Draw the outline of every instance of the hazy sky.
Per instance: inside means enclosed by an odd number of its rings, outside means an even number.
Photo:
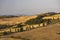
[[[27,15],[37,14],[43,12],[60,12],[59,4],[59,0],[0,0],[0,15],[18,15],[22,14]]]

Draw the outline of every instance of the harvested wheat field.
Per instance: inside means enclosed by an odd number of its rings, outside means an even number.
[[[60,24],[58,23],[56,24],[50,25],[46,27],[39,28],[28,31],[16,33],[4,36],[1,37],[0,40],[60,40]]]

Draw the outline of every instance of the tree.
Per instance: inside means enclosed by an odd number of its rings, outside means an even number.
[[[17,26],[17,27],[22,29],[18,30],[22,32],[23,30],[23,26],[25,26],[21,24],[23,23],[19,23]]]
[[[31,19],[26,22],[26,24],[30,25],[35,24],[39,24],[44,22],[45,21],[41,18],[45,17],[45,15],[38,15],[37,18]]]

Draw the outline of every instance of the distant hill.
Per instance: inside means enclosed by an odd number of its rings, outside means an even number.
[[[29,20],[25,23],[30,25],[33,24],[39,24],[45,22],[49,19],[49,20],[53,21],[53,19],[60,19],[60,13],[49,12],[47,13],[36,15],[37,17]]]
[[[60,13],[54,13],[54,12],[44,13],[44,14],[34,15],[34,16],[12,16],[11,17],[10,16],[8,17],[8,16],[5,16],[5,17],[1,16],[2,18],[0,18],[0,27],[4,28],[4,29],[1,29],[1,31],[0,31],[2,37],[0,37],[1,40],[5,40],[6,39],[6,40],[60,40],[60,36],[59,35],[60,35],[60,23],[59,22],[60,22]],[[24,23],[25,25],[22,25],[20,23]],[[40,22],[43,26],[40,25]],[[17,24],[17,25],[14,25],[14,24]],[[15,31],[12,33],[12,31]],[[45,24],[47,24],[46,26]],[[13,25],[12,27],[11,25]],[[6,35],[7,33],[8,35]],[[6,24],[6,25],[3,24]],[[37,25],[34,24],[37,24]],[[29,24],[27,25],[27,24]],[[11,30],[11,29],[13,29]],[[16,29],[18,29],[16,30]],[[23,31],[25,31],[23,32]],[[17,33],[17,32],[19,32]],[[55,18],[56,18],[56,19]],[[8,25],[7,24],[8,24]],[[7,26],[6,26],[7,25]],[[38,26],[37,26],[38,25]],[[11,26],[11,27],[10,26]],[[4,27],[5,27],[5,28]],[[6,27],[7,27],[7,28]],[[33,29],[33,30],[32,30]],[[4,31],[4,32],[3,31]],[[3,33],[2,33],[3,32]],[[13,33],[14,33],[14,34]],[[5,36],[4,36],[5,35]]]
[[[2,16],[1,16],[0,20],[0,24],[8,24],[13,25],[11,24],[16,24],[27,21],[28,20],[36,17],[38,16],[4,16],[6,17]]]
[[[27,16],[14,16],[12,15],[8,16],[4,15],[6,16],[0,16],[0,24],[9,24],[10,25],[22,23],[26,22],[32,19],[34,23],[34,19],[35,20],[39,22],[39,20],[45,17],[56,15],[56,16],[60,15],[60,13],[50,12],[46,13],[43,13],[42,15],[42,13],[37,15]]]

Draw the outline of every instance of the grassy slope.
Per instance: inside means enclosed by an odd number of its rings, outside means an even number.
[[[12,34],[8,36],[6,35],[8,37],[4,38],[1,38],[0,40],[30,40],[28,39],[33,40],[60,40],[60,35],[58,34],[60,31],[60,24],[55,24],[53,25],[52,25],[42,28],[35,29],[30,31],[23,32]],[[6,18],[0,19],[0,23],[3,24],[4,22],[7,23],[12,24],[20,22],[24,22],[32,18],[36,18],[36,16],[24,16],[22,17],[18,17],[14,18],[16,17],[10,18]],[[13,36],[12,38],[10,37]],[[60,15],[59,14],[59,16],[60,16]]]
[[[54,18],[55,19],[59,18],[60,20],[60,14],[58,14],[56,15],[49,16],[42,18],[45,19]]]
[[[36,18],[38,16],[20,16],[18,17],[7,18],[4,18],[0,19],[0,24],[11,24],[9,25],[13,24],[17,24],[21,22],[25,22],[30,19],[32,18]]]
[[[5,35],[6,39],[5,37],[6,40],[10,38],[11,39],[15,40],[21,38],[23,40],[60,40],[60,24],[58,23],[56,24],[50,25],[46,27],[36,29],[29,31],[17,33],[6,36]],[[12,39],[11,36],[14,36]],[[3,39],[3,38],[2,37],[2,39]]]
[[[9,25],[13,24],[17,24],[21,22],[25,22],[30,19],[36,18],[38,15],[35,15],[33,16],[22,16],[14,17],[16,16],[13,17],[7,16],[7,18],[3,16],[2,17],[1,19],[0,17],[0,24],[11,24]],[[47,14],[39,14],[39,15],[43,15],[48,16],[50,15],[50,13],[45,13]],[[55,16],[60,16],[60,14],[59,14]],[[54,15],[50,16],[53,17],[53,16]],[[57,13],[56,12],[56,14],[57,14]],[[48,18],[49,18],[50,17],[48,17]]]

